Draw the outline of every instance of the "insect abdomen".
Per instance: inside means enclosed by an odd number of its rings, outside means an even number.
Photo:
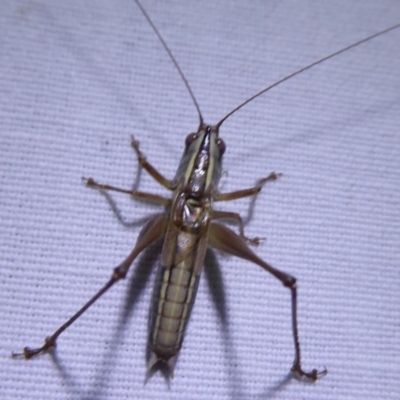
[[[199,280],[199,275],[195,273],[194,262],[194,257],[186,257],[177,264],[170,267],[160,266],[157,277],[153,303],[152,318],[152,327],[150,335],[150,344],[152,356],[149,362],[149,369],[158,361],[162,361],[168,364],[172,373],[174,360],[170,363],[170,359],[177,355],[182,344],[184,331],[187,324],[196,294]]]

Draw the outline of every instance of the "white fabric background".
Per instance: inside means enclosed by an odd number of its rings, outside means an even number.
[[[299,278],[299,324],[305,369],[328,367],[329,374],[314,385],[286,379],[293,357],[290,317],[289,291],[258,267],[241,260],[217,254],[221,278],[212,277],[226,316],[224,325],[204,276],[173,380],[169,384],[158,371],[146,382],[145,355],[148,311],[154,271],[145,284],[146,260],[140,263],[139,272],[116,286],[58,340],[57,363],[48,355],[29,361],[10,359],[10,353],[28,345],[36,347],[70,316],[109,278],[112,268],[124,259],[134,244],[139,228],[130,224],[158,209],[117,194],[112,196],[126,224],[120,223],[103,196],[81,184],[81,176],[92,176],[99,181],[128,188],[133,185],[138,167],[129,144],[131,134],[135,134],[149,160],[169,178],[174,174],[186,135],[197,127],[197,115],[176,71],[132,0],[94,1],[15,0],[1,2],[0,8],[1,252],[0,398],[5,399],[349,399],[400,399],[400,292],[400,176],[400,29],[385,35],[285,83],[241,110],[224,125],[220,133],[228,145],[223,168],[229,172],[220,183],[224,191],[247,187],[273,170],[285,174],[279,181],[266,186],[255,203],[246,234],[268,238],[255,250],[263,259]],[[397,0],[327,1],[142,1],[175,55],[192,86],[207,121],[214,123],[247,97],[289,73],[343,47],[400,21],[400,4]],[[218,206],[247,216],[252,202],[244,200]],[[166,193],[143,173],[139,187],[150,192]],[[145,286],[133,301],[127,301],[128,288]],[[123,323],[124,311],[131,315]]]

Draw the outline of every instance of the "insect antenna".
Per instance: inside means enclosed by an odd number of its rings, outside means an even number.
[[[318,60],[300,69],[295,72],[290,74],[271,85],[265,88],[248,99],[235,108],[222,118],[216,125],[217,130],[222,125],[224,121],[237,111],[250,102],[268,91],[273,88],[297,75],[340,54],[345,52],[361,44],[371,40],[377,37],[400,27],[400,24],[397,24],[384,30],[378,32],[368,37],[363,39],[329,55]]]
[[[203,119],[201,111],[197,101],[191,88],[185,76],[178,63],[167,44],[160,33],[148,14],[145,9],[138,0],[134,0],[148,22],[157,36],[167,53],[182,79],[191,97],[197,111],[199,118],[199,122],[201,126],[203,123]]]

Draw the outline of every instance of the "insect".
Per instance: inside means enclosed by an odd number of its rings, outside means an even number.
[[[264,89],[233,110],[215,125],[211,126],[204,123],[199,107],[185,78],[164,42],[155,29],[188,88],[199,114],[200,122],[198,132],[187,136],[184,154],[173,181],[168,180],[149,163],[141,152],[137,141],[133,140],[132,144],[141,165],[156,181],[173,191],[173,199],[167,199],[152,194],[126,190],[99,184],[89,177],[87,181],[88,186],[105,190],[113,190],[126,193],[136,198],[147,200],[165,206],[169,213],[155,216],[147,223],[139,235],[136,246],[128,257],[115,271],[109,282],[76,314],[53,334],[40,349],[25,348],[24,355],[29,358],[54,346],[59,335],[70,325],[115,283],[126,276],[130,266],[141,251],[157,240],[164,239],[161,261],[156,286],[156,299],[153,306],[152,331],[149,339],[153,354],[149,362],[149,369],[158,362],[166,363],[172,375],[178,353],[181,346],[186,325],[194,299],[206,249],[208,245],[254,262],[271,273],[290,289],[292,298],[292,316],[295,357],[292,369],[295,373],[315,380],[327,371],[304,371],[301,365],[300,348],[297,326],[297,299],[296,282],[294,278],[274,268],[256,256],[246,242],[257,244],[257,239],[248,239],[245,235],[239,214],[212,211],[213,202],[232,200],[257,194],[265,183],[276,179],[279,175],[273,173],[263,179],[254,187],[229,193],[218,193],[218,184],[225,145],[219,136],[219,129],[225,120],[246,104],[275,86],[305,70],[361,43],[357,43],[316,62]],[[218,219],[230,218],[238,222],[240,231],[239,235],[219,223]],[[151,25],[155,28],[139,2],[139,6]],[[375,35],[363,40],[371,40]]]

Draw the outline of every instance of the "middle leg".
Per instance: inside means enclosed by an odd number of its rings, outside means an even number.
[[[254,196],[260,192],[264,184],[269,181],[273,181],[279,178],[283,174],[279,173],[272,172],[270,175],[265,178],[259,180],[256,186],[246,189],[225,193],[221,193],[216,196],[215,201],[229,201],[238,199],[246,197]]]
[[[113,186],[102,184],[97,183],[91,178],[81,178],[86,184],[89,187],[101,190],[109,190],[118,192],[128,194],[135,198],[147,201],[161,205],[167,207],[170,205],[171,201],[170,199],[167,199],[161,196],[149,193],[132,190],[128,190],[119,188]]]
[[[264,238],[254,237],[256,238],[250,238],[244,235],[244,226],[243,221],[241,217],[238,213],[222,211],[217,211],[213,210],[212,213],[212,220],[221,219],[228,219],[235,220],[239,225],[239,227],[240,237],[248,243],[252,245],[258,246],[260,243]]]

